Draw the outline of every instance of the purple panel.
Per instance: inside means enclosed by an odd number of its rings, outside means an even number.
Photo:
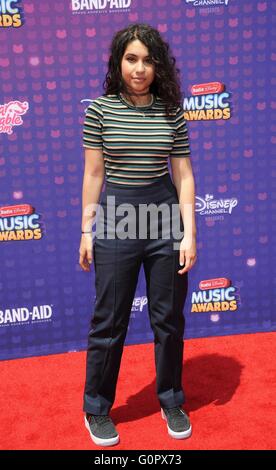
[[[94,9],[78,8],[84,2],[57,0],[53,2],[12,2],[13,11],[8,9],[9,2],[2,0],[0,18],[0,66],[1,90],[0,113],[0,235],[1,247],[0,288],[0,360],[84,349],[94,301],[94,273],[84,273],[78,265],[80,239],[82,178],[84,161],[81,136],[84,111],[88,103],[103,93],[102,85],[105,75],[111,38],[115,32],[133,22],[146,22],[157,28],[170,44],[182,73],[182,86],[185,96],[183,105],[188,126],[197,195],[198,262],[190,272],[189,291],[185,308],[187,338],[275,330],[275,284],[276,244],[271,242],[275,234],[276,177],[275,156],[275,111],[276,105],[275,82],[275,31],[272,27],[276,12],[275,2],[222,0],[215,5],[198,6],[200,2],[179,0],[92,2]],[[142,269],[133,305],[127,340],[127,344],[153,341],[149,323],[144,275]]]

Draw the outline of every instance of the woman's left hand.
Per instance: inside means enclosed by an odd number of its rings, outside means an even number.
[[[179,264],[184,267],[178,271],[179,274],[183,274],[188,271],[192,268],[196,261],[196,238],[197,237],[193,236],[190,238],[184,236],[180,244],[179,253]]]

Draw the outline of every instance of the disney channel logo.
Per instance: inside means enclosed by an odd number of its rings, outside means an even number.
[[[224,214],[226,213],[231,214],[233,209],[238,205],[238,199],[233,197],[231,198],[226,198],[214,199],[214,196],[211,194],[206,194],[204,198],[197,196],[196,197],[195,211],[202,215],[211,215]]]

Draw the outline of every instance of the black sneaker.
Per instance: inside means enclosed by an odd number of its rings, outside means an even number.
[[[85,420],[85,425],[88,430],[93,441],[96,445],[105,446],[111,446],[117,444],[119,441],[119,436],[111,419],[108,415],[101,416],[93,415],[86,413]]]
[[[186,414],[184,410],[179,406],[178,407],[168,408],[161,408],[161,412],[162,418],[166,420],[167,424],[168,432],[170,436],[176,439],[183,439],[187,438],[191,435],[192,431],[192,427],[189,418]]]

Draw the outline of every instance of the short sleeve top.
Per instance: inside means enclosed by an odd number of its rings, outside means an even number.
[[[183,107],[179,107],[168,117],[165,112],[165,105],[159,97],[155,96],[151,105],[141,106],[133,106],[126,101],[121,94],[115,95],[101,95],[92,101],[86,109],[83,130],[83,147],[102,149],[105,167],[106,180],[116,184],[143,186],[157,181],[162,176],[168,173],[168,157],[185,158],[190,156],[188,133]]]

